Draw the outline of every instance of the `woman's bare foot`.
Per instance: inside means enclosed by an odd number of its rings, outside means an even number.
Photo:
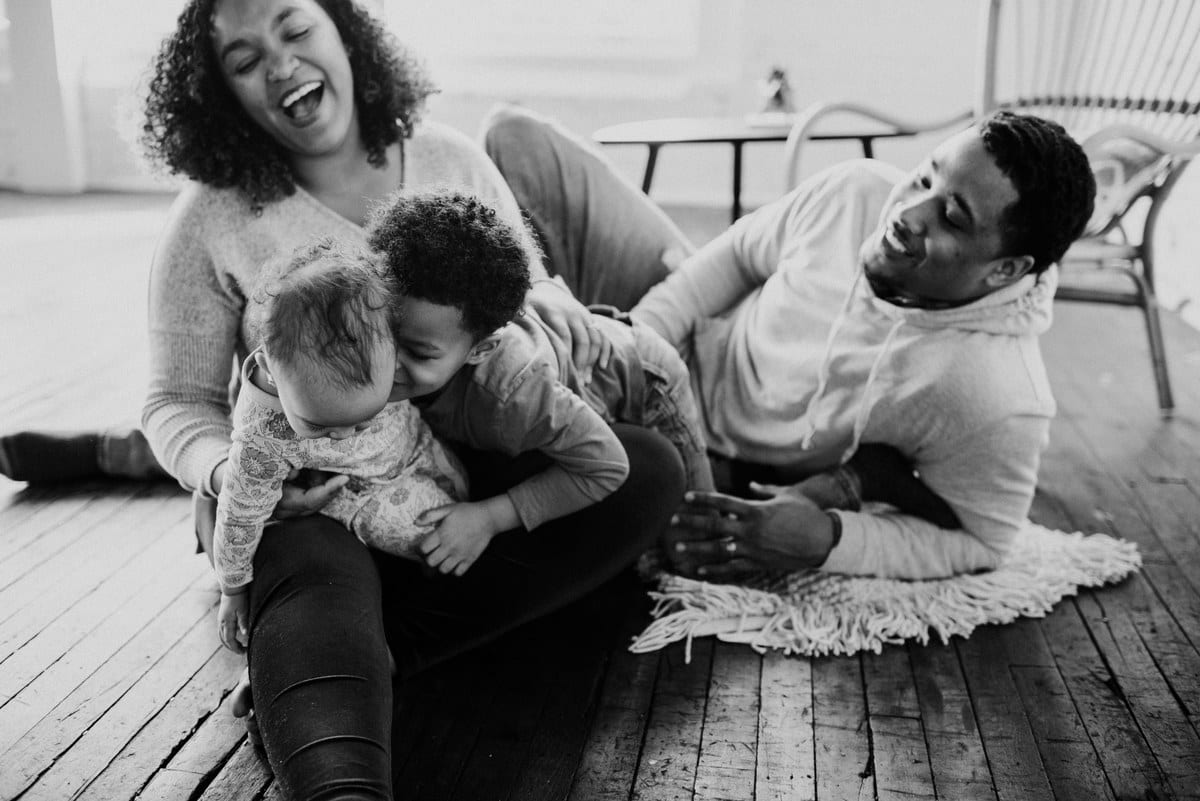
[[[244,718],[248,738],[257,750],[262,748],[262,739],[254,713],[249,676],[247,667],[243,672],[236,687],[231,694],[230,705],[231,712],[235,717]]]

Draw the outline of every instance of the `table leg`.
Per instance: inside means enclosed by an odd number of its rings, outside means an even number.
[[[658,143],[648,143],[648,154],[642,184],[642,190],[645,194],[649,194],[653,176],[655,169],[658,152],[661,145]]]
[[[869,136],[860,137],[860,141],[862,148],[864,158],[873,158],[873,137]]]
[[[732,194],[733,198],[732,203],[731,222],[736,222],[741,215],[741,202],[740,198],[742,175],[742,144],[739,140],[732,143],[733,147],[733,181]]]

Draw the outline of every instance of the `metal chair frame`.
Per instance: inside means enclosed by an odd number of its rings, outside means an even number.
[[[857,102],[817,102],[798,114],[785,145],[785,190],[796,186],[803,147],[827,116],[851,114],[875,122],[893,134],[912,135],[963,126],[1001,107],[1055,119],[1074,134],[1092,158],[1094,168],[1109,148],[1136,147],[1144,158],[1142,167],[1110,187],[1084,235],[1062,259],[1063,275],[1056,299],[1133,306],[1143,310],[1160,413],[1170,417],[1174,407],[1154,280],[1154,231],[1164,204],[1185,166],[1200,150],[1200,4],[1191,0],[981,0],[977,88],[972,108],[931,120],[912,120]],[[1071,281],[1077,266],[1119,270],[1131,283],[1127,288],[1088,286]]]

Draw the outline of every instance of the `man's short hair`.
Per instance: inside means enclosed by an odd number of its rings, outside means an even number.
[[[1092,214],[1096,189],[1094,176],[1087,157],[1082,148],[1060,124],[1035,116],[999,110],[978,124],[979,136],[1000,170],[1012,182],[1019,199],[1006,210],[1001,226],[1006,255],[1031,255],[1035,261],[1031,272],[1038,274],[1060,259],[1074,240],[1080,236]]]
[[[530,249],[517,228],[503,220],[492,206],[475,197],[458,193],[398,195],[374,216],[369,226],[369,244],[380,254],[395,279],[399,291],[407,296],[459,309],[463,327],[477,342],[515,318],[522,308],[530,285],[529,271]]]
[[[290,256],[271,259],[264,266],[250,299],[250,330],[271,359],[285,365],[310,364],[338,385],[347,388],[367,386],[371,383],[371,355],[381,338],[391,337],[388,314],[390,285],[377,258],[363,249],[325,238],[297,249]]]

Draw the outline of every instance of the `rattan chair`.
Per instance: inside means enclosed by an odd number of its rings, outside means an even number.
[[[1010,108],[1057,120],[1076,136],[1090,156],[1098,185],[1097,206],[1084,237],[1065,255],[1057,299],[1136,306],[1143,311],[1160,412],[1169,417],[1174,407],[1154,285],[1154,231],[1161,209],[1183,168],[1200,150],[1200,3],[1195,0],[985,0],[981,1],[980,57],[974,106],[929,122],[906,119],[858,102],[816,103],[798,114],[786,145],[785,190],[797,184],[803,146],[825,117],[855,114],[904,135],[962,126],[997,108]],[[1117,283],[1105,278],[1125,276]]]

